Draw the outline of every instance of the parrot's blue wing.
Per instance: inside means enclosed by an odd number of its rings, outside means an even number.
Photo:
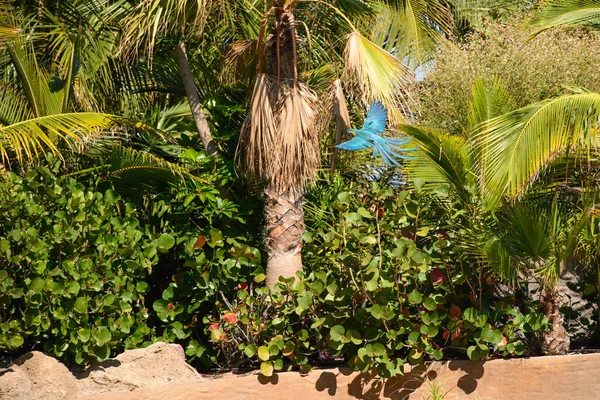
[[[356,136],[350,140],[343,143],[338,144],[336,147],[341,149],[353,151],[358,150],[364,149],[372,146],[373,145],[369,142],[357,136]]]
[[[401,148],[400,145],[405,144],[411,141],[413,137],[401,139],[392,139],[383,137],[379,137],[374,143],[373,154],[376,158],[379,153],[387,165],[395,165],[401,167],[403,166],[398,161],[398,159],[415,159],[402,153],[408,153],[416,151],[419,147],[415,147],[408,149]]]
[[[383,133],[385,130],[387,119],[387,111],[381,102],[372,102],[368,113],[364,121],[364,124],[361,130],[365,130],[374,133]]]

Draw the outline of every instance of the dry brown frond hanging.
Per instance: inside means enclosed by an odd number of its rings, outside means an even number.
[[[238,148],[239,153],[240,147],[244,155],[243,161],[247,175],[250,180],[262,180],[269,179],[272,171],[277,168],[278,160],[274,153],[275,147],[275,140],[277,131],[275,118],[272,107],[274,84],[271,77],[266,74],[260,74],[257,78],[252,97],[250,110],[242,127]]]
[[[319,163],[317,116],[319,106],[318,97],[304,84],[299,81],[296,87],[282,87],[283,92],[277,104],[276,109],[278,130],[275,142],[275,153],[280,157],[279,171],[273,169],[272,181],[275,186],[281,188],[286,188],[290,187],[294,190],[301,190],[307,182],[313,178]]]
[[[333,146],[340,144],[342,138],[351,126],[350,118],[342,85],[341,80],[337,79],[333,84],[330,99],[330,116],[334,118],[336,123],[336,133],[333,142]],[[332,174],[336,167],[340,149],[333,147],[333,153],[331,157],[330,170]]]
[[[220,74],[220,79],[225,83],[233,83],[253,77],[254,69],[256,65],[256,40],[240,40],[231,44],[224,59],[223,68]]]

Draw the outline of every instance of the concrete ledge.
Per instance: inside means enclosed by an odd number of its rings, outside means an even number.
[[[431,381],[446,394],[445,399],[483,399],[496,400],[551,399],[586,400],[600,398],[600,380],[596,377],[600,368],[600,354],[591,354],[504,360],[494,360],[485,362],[463,361],[433,362],[415,367],[403,377],[385,380],[369,374],[362,374],[346,369],[315,370],[306,377],[295,373],[281,373],[268,379],[255,374],[240,376],[226,374],[221,377],[201,381],[137,389],[130,392],[116,392],[78,398],[82,400],[191,400],[307,399],[390,399],[394,400],[409,399],[428,399],[431,392]]]

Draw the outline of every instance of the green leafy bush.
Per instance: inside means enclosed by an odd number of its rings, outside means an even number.
[[[144,298],[151,288],[145,280],[147,272],[158,260],[158,252],[167,250],[174,245],[165,235],[158,236],[144,228],[136,217],[136,209],[133,204],[123,202],[112,189],[101,193],[70,179],[58,179],[55,174],[58,170],[58,163],[53,168],[43,167],[29,170],[23,178],[12,172],[7,173],[0,182],[0,310],[0,348],[7,350],[40,348],[66,360],[81,364],[92,358],[99,360],[107,359],[111,352],[139,346],[150,337],[151,330],[146,323],[148,312],[144,305]]]
[[[282,279],[274,293],[249,285],[240,285],[235,299],[221,302],[219,314],[207,327],[219,351],[217,359],[229,366],[255,362],[266,376],[278,370],[293,368],[308,370],[312,364],[327,361],[344,361],[357,370],[366,371],[375,367],[382,378],[402,374],[404,362],[417,363],[465,354],[471,359],[480,360],[492,356],[519,356],[527,353],[526,340],[546,329],[549,322],[540,310],[514,304],[514,294],[491,281],[487,283],[462,264],[454,252],[453,234],[443,226],[444,220],[432,224],[436,208],[424,190],[401,191],[366,183],[363,190],[358,186],[355,193],[332,191],[309,207],[308,223],[313,229],[305,234],[304,262],[306,271],[298,280]]]
[[[84,364],[94,359],[103,360],[128,348],[141,347],[158,340],[181,343],[186,349],[191,361],[200,360],[198,364],[211,365],[209,338],[204,334],[203,317],[212,312],[217,296],[229,296],[239,282],[247,279],[251,271],[261,272],[259,250],[244,244],[255,235],[244,228],[245,215],[232,200],[223,199],[213,182],[230,183],[231,167],[221,165],[206,174],[207,184],[188,188],[184,185],[176,191],[167,191],[151,197],[134,196],[131,200],[120,196],[112,189],[99,189],[95,183],[87,186],[67,177],[60,177],[60,163],[51,161],[52,167],[40,167],[30,170],[22,177],[10,171],[0,181],[0,349],[16,354],[35,349],[51,352],[67,363]]]

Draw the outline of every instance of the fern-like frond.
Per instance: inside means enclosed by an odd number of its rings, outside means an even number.
[[[184,166],[173,163],[147,152],[116,144],[112,146],[110,157],[110,163],[108,167],[110,174],[110,178],[116,189],[122,193],[127,193],[138,194],[142,192],[155,192],[165,188],[171,188],[181,184],[189,183],[191,185],[208,182],[207,180],[194,174]]]
[[[117,117],[108,114],[94,113],[67,113],[46,116],[25,120],[6,126],[0,126],[0,153],[4,159],[9,158],[9,152],[15,156],[18,161],[35,157],[48,150],[59,154],[55,139],[61,139],[73,142],[78,142],[90,135],[96,134],[101,130],[106,130],[116,125]]]
[[[439,45],[444,39],[444,35],[451,35],[454,25],[453,17],[446,2],[438,0],[395,0],[386,2],[380,5],[376,22],[373,31],[373,38],[374,42],[393,54],[401,60],[409,59],[409,65],[414,67],[425,63],[431,60]]]
[[[349,36],[344,54],[345,66],[343,78],[348,84],[348,88],[358,87],[359,91],[366,103],[372,100],[380,100],[389,110],[391,121],[395,123],[403,122],[404,118],[400,110],[406,110],[407,100],[403,93],[412,78],[412,73],[408,67],[391,54],[357,32],[353,32]]]
[[[590,27],[594,29],[600,29],[600,0],[548,0],[541,3],[539,14],[536,19],[530,21],[532,25],[540,28],[534,35],[536,35],[548,29],[558,27],[572,28],[583,27]]]
[[[600,94],[596,93],[583,92],[545,100],[502,115],[484,123],[479,131],[473,135],[476,154],[485,150],[486,155],[483,168],[485,172],[480,178],[485,184],[486,189],[497,195],[508,195],[514,197],[521,195],[544,169],[556,158],[573,149],[577,149],[577,154],[588,159],[591,149],[598,146],[598,135],[600,112]]]
[[[409,179],[420,178],[428,183],[450,185],[454,193],[459,196],[465,204],[470,204],[472,196],[467,188],[477,186],[476,176],[473,171],[474,165],[468,150],[468,142],[463,138],[409,125],[398,125],[398,130],[414,138],[413,142],[420,148],[413,154],[417,159],[405,162],[405,170]]]

